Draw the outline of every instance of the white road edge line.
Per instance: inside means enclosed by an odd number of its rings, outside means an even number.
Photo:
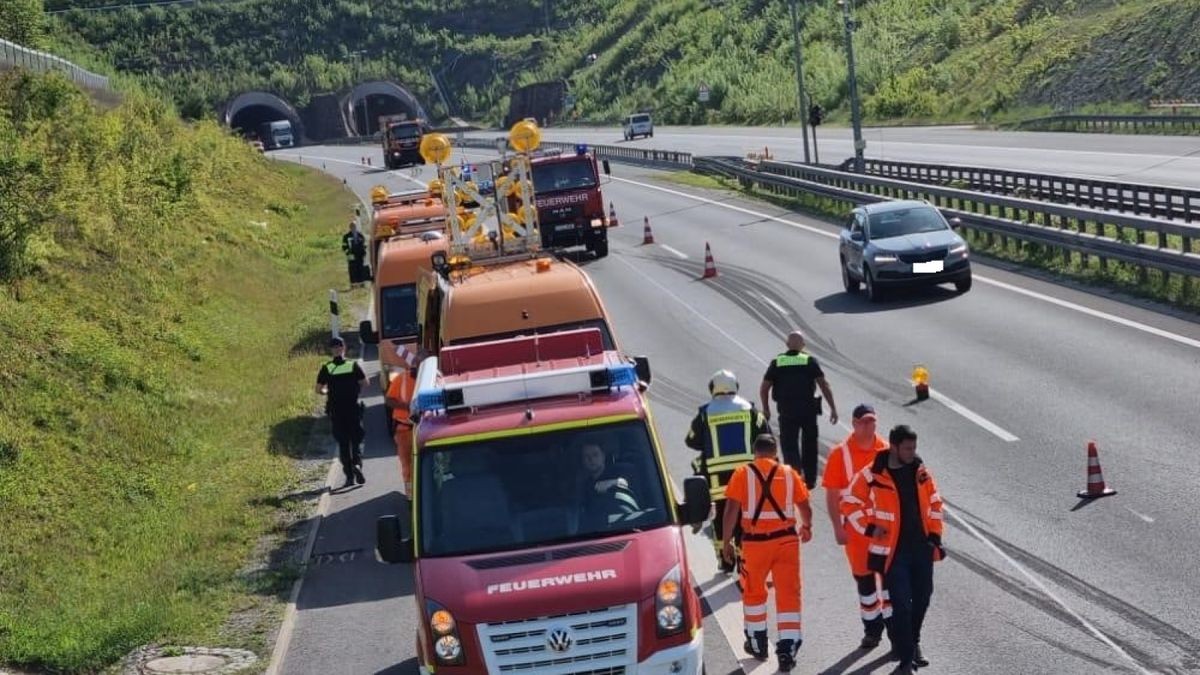
[[[1150,675],[1143,667],[1126,652],[1092,624],[1068,606],[1031,573],[1004,552],[969,523],[948,508],[944,508],[945,512],[964,527],[970,534],[978,539],[1035,585],[1043,594],[1061,607],[1090,632],[1121,656],[1132,664],[1138,672]],[[765,363],[762,359],[745,345],[668,289],[622,257],[618,256],[614,258],[624,264],[710,326],[739,348]],[[845,429],[849,428],[843,421],[837,425]]]
[[[931,397],[940,402],[948,408],[998,437],[1006,442],[1014,442],[1020,440],[1016,436],[971,410],[965,406],[930,387],[929,392]]]
[[[687,259],[690,257],[688,255],[668,245],[664,244],[658,245],[663,249],[682,259]]]
[[[1172,341],[1193,348],[1200,349],[1200,341],[1145,324],[1022,288],[984,276],[973,274],[974,279],[1003,289],[1100,319]],[[713,205],[787,225],[829,238],[838,239],[838,235],[827,231],[790,220],[718,201],[655,185],[612,176],[612,179]]]
[[[324,161],[339,163],[354,166],[363,166],[362,164],[337,158],[315,155],[308,155],[309,158]],[[427,187],[426,183],[418,179],[403,173],[403,169],[386,171],[389,174],[418,184],[423,187]],[[274,153],[275,155],[285,157],[293,157],[300,159],[306,156],[299,153]]]

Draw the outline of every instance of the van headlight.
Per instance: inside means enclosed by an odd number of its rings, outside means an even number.
[[[656,590],[655,604],[658,636],[663,637],[678,633],[684,628],[684,622],[682,577],[680,567],[677,563],[660,581]]]
[[[464,661],[462,645],[457,629],[457,624],[452,614],[437,602],[430,600],[426,601],[429,625],[433,638],[435,658],[439,665],[462,665]]]

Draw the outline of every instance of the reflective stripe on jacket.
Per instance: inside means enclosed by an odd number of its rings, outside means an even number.
[[[847,493],[842,496],[840,508],[848,526],[855,532],[869,539],[865,567],[877,573],[886,573],[892,562],[901,530],[899,496],[891,475],[887,470],[888,452],[884,451],[877,454],[873,462],[856,474]],[[916,465],[916,491],[923,530],[932,545],[933,560],[940,561],[945,557],[941,542],[943,530],[942,500],[931,474],[918,456],[914,461]],[[885,533],[881,538],[876,535],[881,530]]]

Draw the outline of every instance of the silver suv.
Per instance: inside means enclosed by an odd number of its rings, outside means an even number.
[[[884,287],[934,285],[953,282],[958,293],[968,292],[972,283],[968,244],[953,228],[962,224],[957,217],[948,222],[937,208],[925,201],[902,200],[863,205],[852,210],[845,220],[840,236],[839,253],[843,283],[847,292],[857,293],[861,283],[869,300],[877,301]]]
[[[627,142],[639,136],[644,137],[653,137],[653,123],[650,114],[646,113],[630,114],[626,119],[624,126],[624,137]]]

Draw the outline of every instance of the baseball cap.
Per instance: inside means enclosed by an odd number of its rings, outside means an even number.
[[[339,337],[332,337],[329,344],[330,347],[345,346],[345,342],[343,338]]]
[[[871,406],[867,404],[860,404],[853,410],[852,417],[854,419],[860,419],[869,416],[872,418],[877,419],[877,415],[875,409]]]

